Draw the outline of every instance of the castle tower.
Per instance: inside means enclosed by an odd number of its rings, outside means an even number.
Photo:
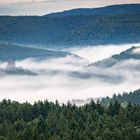
[[[7,63],[6,70],[10,71],[8,70],[14,70],[16,65],[14,60],[8,60]]]

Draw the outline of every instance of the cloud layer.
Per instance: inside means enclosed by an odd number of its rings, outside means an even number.
[[[66,102],[73,99],[84,99],[94,97],[112,96],[114,92],[115,93],[122,93],[123,91],[127,91],[134,90],[139,88],[140,78],[140,74],[139,70],[140,60],[132,60],[124,61],[116,65],[109,69],[105,69],[94,67],[89,68],[85,68],[89,63],[96,61],[98,55],[98,60],[111,55],[119,52],[124,49],[122,46],[116,46],[109,48],[110,53],[106,54],[107,50],[107,46],[103,48],[97,47],[95,48],[91,47],[80,49],[78,53],[78,48],[72,49],[73,53],[79,54],[84,58],[77,57],[73,55],[55,59],[49,59],[38,61],[31,59],[29,59],[17,62],[17,66],[21,66],[26,69],[38,73],[38,76],[27,76],[13,75],[1,76],[0,81],[0,88],[1,90],[0,95],[0,99],[7,98],[18,101],[23,102],[27,101],[32,102],[39,100],[43,100],[47,99],[51,101],[59,100],[61,102]],[[126,49],[132,46],[130,45],[125,45]]]

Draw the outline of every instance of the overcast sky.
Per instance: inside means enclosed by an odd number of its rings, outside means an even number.
[[[24,2],[28,2],[32,0],[0,0],[0,4],[3,4],[7,3],[5,4],[11,3]]]
[[[112,3],[110,4],[114,3],[112,4],[117,3],[140,3],[140,0],[91,0],[89,1],[93,1],[93,2],[98,4],[99,3],[107,3],[105,4]],[[0,4],[4,4],[7,3],[5,4],[14,3],[27,2],[31,2],[36,1],[34,2],[41,1],[61,1],[59,0],[11,0],[13,1],[9,0],[0,0]],[[83,0],[75,0],[78,1],[85,1]],[[69,1],[71,0],[66,0]],[[84,0],[86,1],[88,0]]]

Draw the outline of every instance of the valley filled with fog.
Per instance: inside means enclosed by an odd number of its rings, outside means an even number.
[[[136,140],[140,139],[140,0],[85,0],[0,0],[0,140],[120,140]]]
[[[138,48],[133,49],[125,53],[133,56],[132,58],[112,60],[111,56],[115,54],[119,54],[127,50],[133,46],[139,46],[139,44],[130,44],[126,45],[116,45],[100,46],[90,46],[82,47],[78,46],[62,50],[68,52],[68,54],[64,56],[46,58],[44,57],[40,59],[33,58],[29,58],[22,60],[16,61],[16,66],[29,71],[36,74],[35,75],[29,74],[4,74],[0,73],[1,76],[0,81],[0,87],[1,91],[0,95],[0,99],[10,99],[22,102],[28,101],[31,102],[48,99],[49,101],[53,101],[57,100],[60,102],[66,102],[73,99],[83,99],[101,97],[107,96],[111,96],[115,93],[121,93],[124,91],[131,91],[139,89],[140,78],[140,59],[137,58],[140,54],[140,49]],[[103,59],[108,62],[110,66],[103,66],[104,62]],[[1,62],[0,68],[5,68],[6,64],[3,62]],[[101,60],[98,65],[94,63]],[[135,54],[138,55],[135,60]],[[107,60],[104,58],[109,58]]]

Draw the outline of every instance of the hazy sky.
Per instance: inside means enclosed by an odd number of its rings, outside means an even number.
[[[108,5],[119,4],[137,3],[140,3],[140,0],[0,0],[0,15],[43,15],[54,12],[57,12],[70,9],[79,8],[89,8],[100,7]]]
[[[140,3],[140,0],[90,0],[93,1],[95,3]],[[59,0],[11,0],[13,1],[9,0],[0,0],[0,3],[3,3],[1,4],[6,3],[13,3],[26,2],[32,2],[35,1],[33,2],[44,1],[61,1]],[[75,0],[78,1],[88,1],[86,0]],[[68,0],[66,1],[71,1],[69,0]]]
[[[24,2],[28,2],[32,0],[11,0],[13,1],[9,0],[0,0],[0,4],[6,4],[11,3]]]

